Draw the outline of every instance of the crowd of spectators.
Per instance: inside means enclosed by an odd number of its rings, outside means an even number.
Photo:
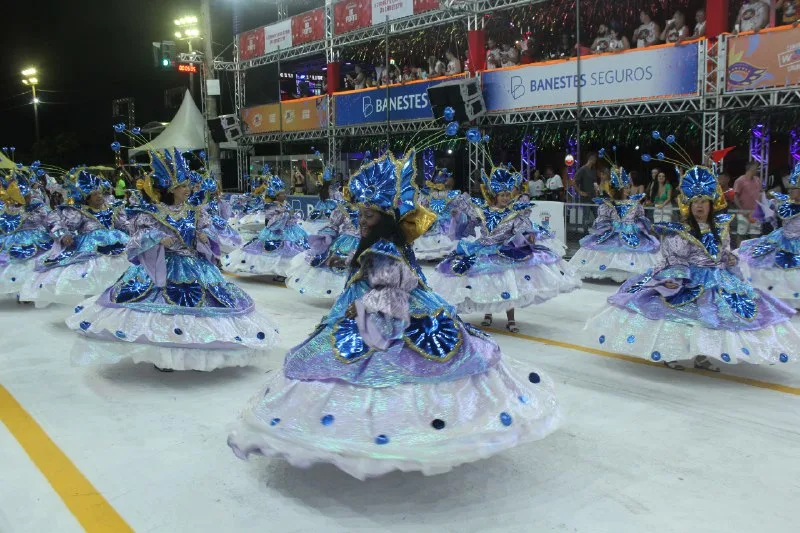
[[[431,55],[427,58],[428,66],[417,66],[410,62],[400,64],[391,60],[389,65],[376,65],[373,70],[359,65],[355,65],[354,72],[345,76],[345,89],[354,90],[404,83],[412,81],[431,79],[438,77],[455,75],[463,72],[462,62],[453,51],[447,50],[443,58]]]

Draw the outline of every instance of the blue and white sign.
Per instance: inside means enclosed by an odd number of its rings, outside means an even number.
[[[485,101],[489,112],[503,111],[555,106],[570,106],[578,103],[578,87],[580,87],[580,101],[584,103],[658,99],[670,96],[697,95],[699,88],[699,42],[684,45],[663,47],[581,58],[579,75],[577,60],[484,72],[482,76]]]
[[[335,95],[335,118],[336,126],[345,126],[379,122],[386,122],[388,109],[389,120],[394,121],[416,120],[433,118],[432,112],[427,93],[428,87],[453,79],[446,78],[432,81],[413,82],[402,85],[393,85],[388,88],[378,88]]]

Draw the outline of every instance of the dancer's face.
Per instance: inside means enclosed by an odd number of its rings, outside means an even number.
[[[174,205],[180,205],[184,203],[188,198],[190,194],[190,189],[185,185],[179,185],[172,190],[173,195],[174,199]]]
[[[512,196],[510,192],[505,192],[505,191],[498,194],[496,199],[496,203],[498,207],[507,207],[511,202]]]
[[[88,196],[87,201],[87,205],[91,208],[96,210],[100,209],[104,206],[105,202],[102,191],[94,191]]]
[[[800,188],[793,188],[792,190],[791,188],[789,195],[791,200],[795,203],[800,203]]]
[[[699,199],[692,202],[691,207],[691,212],[695,219],[699,223],[707,223],[711,208],[711,201],[704,199]]]
[[[379,223],[381,217],[379,212],[369,208],[362,208],[361,210],[359,224],[360,222],[360,229],[361,237],[366,237],[369,233],[372,227],[373,227]]]
[[[286,199],[286,194],[281,192],[276,195],[276,201],[280,203],[284,202]]]

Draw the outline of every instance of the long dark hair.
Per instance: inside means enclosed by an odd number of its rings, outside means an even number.
[[[360,242],[351,262],[351,268],[357,268],[361,265],[360,260],[361,254],[380,240],[386,240],[395,244],[401,251],[407,244],[398,224],[393,216],[381,212],[379,222],[371,228],[367,236],[361,238]]]
[[[331,183],[325,180],[321,186],[319,192],[319,197],[322,201],[326,201],[330,199],[330,187]]]
[[[702,239],[699,224],[691,210],[691,203],[687,217],[687,219],[691,229],[691,234],[698,240]],[[709,208],[710,208],[707,222],[710,230],[715,237],[719,237],[715,221],[714,203],[710,200],[704,200],[709,202]]]

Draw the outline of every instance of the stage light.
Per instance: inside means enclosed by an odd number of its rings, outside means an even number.
[[[636,145],[635,148],[635,150],[638,150],[636,151],[640,150],[640,146],[638,145]]]
[[[447,152],[448,154],[452,154],[453,152],[453,150],[452,149],[448,149]]]
[[[29,67],[22,71],[22,75],[28,77],[33,76],[37,74],[37,69],[32,67]]]

